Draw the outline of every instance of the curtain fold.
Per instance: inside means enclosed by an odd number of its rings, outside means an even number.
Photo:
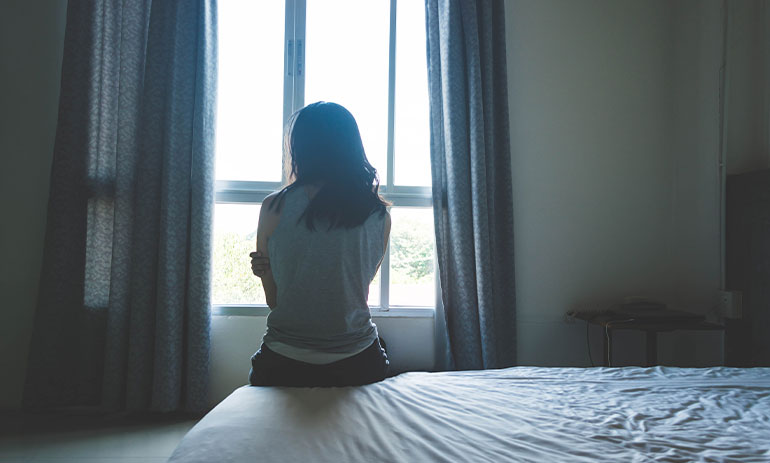
[[[439,331],[446,334],[448,349],[445,368],[470,369],[497,368],[514,365],[516,361],[516,335],[511,168],[507,90],[504,11],[502,0],[426,0],[427,48],[431,130],[431,161],[437,250],[444,316],[438,317]]]
[[[44,257],[23,405],[35,409],[88,406],[106,410],[203,411],[207,406],[210,315],[211,227],[213,207],[213,152],[216,63],[216,0],[131,1],[69,2],[68,7],[59,114],[51,178]]]

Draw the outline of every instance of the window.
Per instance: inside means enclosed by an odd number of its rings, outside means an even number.
[[[282,141],[284,122],[296,110],[308,103],[321,100],[338,102],[349,109],[358,122],[368,158],[380,174],[381,192],[390,202],[393,222],[389,249],[370,288],[369,303],[373,311],[434,306],[436,298],[434,238],[429,155],[429,121],[424,8],[423,2],[388,0],[289,0],[283,2],[218,2],[219,37],[219,78],[216,147],[216,201],[214,223],[213,303],[217,306],[257,306],[266,304],[260,280],[251,274],[248,253],[254,250],[259,209],[263,198],[284,185]]]

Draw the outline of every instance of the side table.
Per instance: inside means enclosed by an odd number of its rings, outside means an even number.
[[[612,366],[612,341],[613,331],[621,329],[642,331],[646,333],[646,366],[652,366],[657,365],[657,343],[658,333],[679,330],[719,330],[724,331],[724,326],[697,318],[687,319],[661,316],[660,311],[656,311],[655,316],[648,318],[642,315],[636,314],[632,316],[618,312],[570,312],[568,315],[586,322],[603,327],[605,332],[603,339],[603,356],[604,366]]]

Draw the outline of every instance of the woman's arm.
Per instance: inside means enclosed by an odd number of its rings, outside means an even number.
[[[269,262],[268,242],[276,228],[280,219],[280,213],[271,207],[277,193],[273,193],[265,198],[261,207],[257,233],[256,254]],[[277,303],[277,287],[271,270],[268,266],[264,272],[260,276],[266,298],[267,305],[272,309],[276,307]]]
[[[378,264],[376,273],[379,269],[385,254],[387,251],[388,244],[391,227],[391,217],[389,213],[385,211],[384,235],[384,239],[383,254]]]

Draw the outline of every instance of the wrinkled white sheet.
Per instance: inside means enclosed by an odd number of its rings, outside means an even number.
[[[357,462],[593,462],[600,461],[627,462],[666,461],[701,462],[724,461],[749,462],[770,461],[770,368],[737,369],[729,368],[686,369],[661,367],[649,368],[553,368],[517,367],[499,370],[437,373],[407,373],[370,386],[350,388],[265,388],[245,386],[235,391],[191,429],[172,456],[169,462]]]

